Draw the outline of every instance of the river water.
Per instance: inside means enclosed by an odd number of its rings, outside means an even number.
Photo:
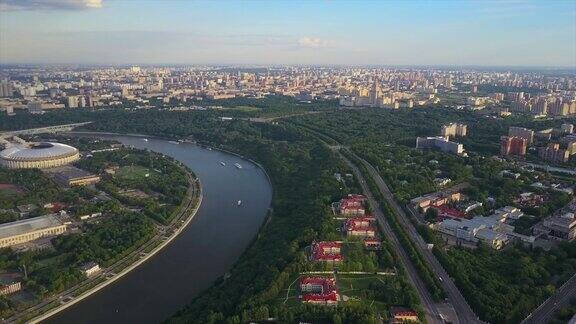
[[[139,137],[102,135],[101,138],[112,139],[137,148],[147,149],[168,155],[182,162],[193,170],[201,181],[204,196],[200,209],[188,227],[170,244],[149,260],[120,279],[84,300],[52,317],[45,323],[157,323],[169,317],[189,302],[202,291],[206,289],[219,277],[228,271],[254,238],[264,220],[271,201],[271,186],[264,172],[255,165],[236,156],[218,151],[205,149],[188,143],[174,144],[164,140],[150,138],[148,142]],[[243,169],[235,168],[234,163],[239,163]],[[237,205],[238,200],[242,200],[241,206]],[[221,161],[227,165],[222,166]]]

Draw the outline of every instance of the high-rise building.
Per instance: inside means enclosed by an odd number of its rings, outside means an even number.
[[[527,143],[528,146],[532,144],[533,142],[534,132],[533,130],[521,127],[510,127],[509,130],[508,136],[511,137],[518,137],[526,139]]]
[[[539,98],[536,103],[532,110],[534,114],[539,115],[547,115],[548,111],[547,100],[546,98]]]
[[[6,81],[2,81],[0,84],[0,97],[12,97],[13,94],[12,85]]]
[[[559,143],[551,143],[547,145],[549,146],[539,148],[539,156],[541,159],[555,163],[563,163],[568,161],[570,156],[570,151],[563,149],[561,149]]]
[[[77,96],[68,96],[67,99],[67,107],[70,108],[77,108],[79,104],[79,100]]]
[[[380,89],[377,81],[374,81],[372,88],[370,92],[370,105],[374,107],[380,106],[379,105],[379,101]]]
[[[444,125],[442,126],[441,131],[441,136],[448,137],[463,137],[467,135],[467,125],[458,123],[449,123],[451,124]]]
[[[512,155],[523,156],[526,154],[527,144],[527,139],[519,137],[501,136],[501,155],[504,156]]]

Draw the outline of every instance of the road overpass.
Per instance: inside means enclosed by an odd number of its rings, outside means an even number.
[[[49,133],[54,133],[67,132],[72,130],[75,128],[86,125],[92,123],[91,121],[87,122],[77,123],[60,125],[29,129],[1,132],[0,134],[0,138],[13,136],[24,135],[31,135]]]

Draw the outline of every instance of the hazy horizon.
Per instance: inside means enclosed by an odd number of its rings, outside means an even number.
[[[371,66],[557,68],[576,68],[576,1],[517,1],[357,2],[320,1],[316,2],[274,2],[252,1],[243,2],[80,0],[0,0],[0,64],[145,65],[270,65]]]

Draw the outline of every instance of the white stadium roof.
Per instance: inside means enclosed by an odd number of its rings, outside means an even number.
[[[26,145],[17,144],[13,146],[11,146],[0,152],[0,158],[5,160],[20,161],[40,161],[71,156],[78,153],[77,149],[71,146],[65,144],[50,142],[44,142],[42,143],[33,143]]]

